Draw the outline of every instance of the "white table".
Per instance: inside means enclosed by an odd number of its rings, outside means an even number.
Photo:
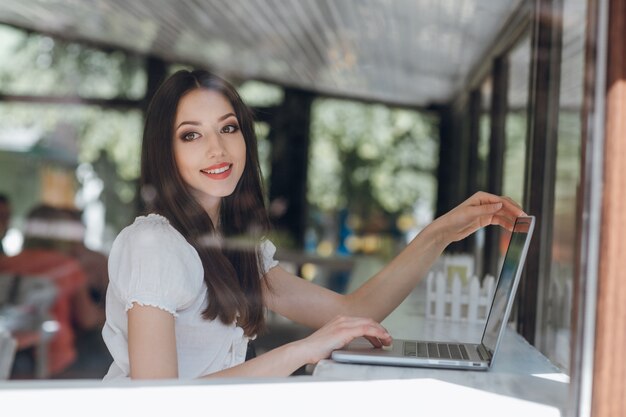
[[[344,364],[328,360],[321,361],[314,369],[314,377],[339,380],[419,380],[423,382],[419,391],[414,392],[416,405],[431,400],[433,395],[443,395],[451,399],[445,406],[453,406],[480,414],[483,406],[496,407],[506,416],[519,407],[520,402],[537,409],[532,411],[534,416],[547,415],[560,415],[567,406],[569,378],[538,351],[513,330],[507,328],[492,368],[488,371],[478,371],[448,370],[387,366]],[[483,323],[464,323],[424,318],[419,290],[415,292],[383,323],[393,336],[400,339],[445,340],[464,342],[479,342],[482,335]],[[465,399],[457,403],[452,398],[459,395]]]
[[[314,417],[325,416],[385,416],[398,412],[432,417],[465,416],[495,417],[530,416],[561,416],[568,397],[567,377],[513,331],[508,331],[492,370],[487,372],[442,370],[341,364],[328,360],[322,361],[315,367],[314,375],[285,378],[247,378],[195,381],[126,381],[106,383],[97,380],[0,382],[0,416],[19,410],[25,415],[46,415],[51,410],[62,410],[65,416],[83,416],[87,412],[94,416],[130,415],[134,414],[156,416],[189,415],[206,410],[222,414]],[[383,323],[396,338],[411,338],[422,336],[435,341],[452,336],[459,341],[479,341],[482,326],[425,320],[423,314],[422,293],[419,288]]]
[[[98,381],[48,381],[0,382],[0,415],[20,410],[27,415],[46,415],[50,410],[61,409],[66,416],[83,416],[87,410],[91,416],[135,415],[166,416],[196,413],[211,404],[211,410],[223,413],[239,415],[318,417],[324,415],[386,416],[398,412],[429,416],[469,416],[492,417],[510,416],[559,417],[567,399],[568,384],[563,381],[567,378],[512,330],[506,334],[501,353],[492,370],[487,372],[438,370],[340,364],[327,360],[319,363],[312,376],[285,378],[246,378],[202,381],[128,381],[105,383]],[[465,326],[451,323],[437,324],[417,319],[415,331],[436,336],[449,331],[463,337],[475,333],[477,326]],[[392,315],[390,328],[401,322]],[[393,333],[408,336],[412,331],[398,331]]]

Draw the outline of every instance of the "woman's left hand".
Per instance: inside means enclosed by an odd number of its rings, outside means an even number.
[[[490,225],[499,225],[512,232],[516,217],[527,215],[518,204],[508,197],[504,197],[482,192],[477,192],[458,206],[447,213],[436,219],[433,223],[438,225],[441,239],[446,245],[452,242],[462,240],[480,228]]]

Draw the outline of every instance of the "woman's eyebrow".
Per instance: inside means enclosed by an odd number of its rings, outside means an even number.
[[[218,121],[222,121],[228,118],[229,117],[233,116],[235,117],[237,116],[233,113],[232,112],[228,113],[222,116],[218,119]]]
[[[184,121],[182,122],[176,126],[176,130],[180,128],[181,126],[186,125],[190,125],[197,126],[201,125],[201,123],[197,121]],[[236,117],[235,113],[230,112],[218,118],[218,122],[220,122],[232,116],[232,117]]]
[[[176,128],[176,130],[180,128],[181,126],[186,125],[191,125],[196,126],[200,125],[200,122],[194,121],[182,121]]]

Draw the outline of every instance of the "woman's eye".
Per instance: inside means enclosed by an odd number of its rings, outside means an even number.
[[[222,128],[222,132],[225,133],[233,133],[235,132],[240,128],[236,125],[227,125]]]
[[[196,139],[200,136],[199,135],[197,132],[191,132],[184,134],[182,137],[183,140],[187,141],[191,141]]]

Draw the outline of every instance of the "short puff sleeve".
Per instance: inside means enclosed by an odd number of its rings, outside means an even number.
[[[262,271],[262,275],[264,275],[271,269],[277,266],[279,263],[274,257],[276,250],[275,246],[269,239],[265,239],[261,241],[260,248],[260,260]]]
[[[173,228],[165,218],[157,215],[137,218],[135,222],[123,230],[118,236],[111,250],[109,263],[110,281],[128,311],[135,303],[157,307],[177,316],[177,311],[187,307],[197,296],[203,283],[202,264],[196,251],[177,230]]]

